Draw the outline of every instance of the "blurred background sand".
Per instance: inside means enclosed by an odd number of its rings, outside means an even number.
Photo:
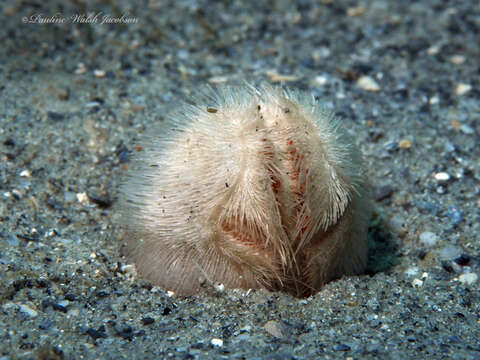
[[[368,1],[217,1],[31,1],[5,1],[1,9],[0,48],[0,262],[1,266],[0,359],[145,358],[182,358],[309,359],[319,357],[340,358],[478,358],[480,211],[480,145],[479,60],[480,6],[477,1]],[[227,291],[186,298],[175,298],[141,280],[133,280],[133,270],[119,255],[122,234],[116,208],[118,186],[138,139],[164,118],[177,101],[186,100],[199,85],[240,82],[245,79],[253,83],[272,82],[309,91],[337,114],[364,153],[376,209],[370,232],[370,259],[368,275],[331,282],[316,297],[300,300],[280,293]]]

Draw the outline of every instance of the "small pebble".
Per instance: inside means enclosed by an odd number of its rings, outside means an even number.
[[[93,108],[98,107],[102,104],[100,102],[96,101],[90,101],[85,104],[86,109],[87,108]]]
[[[105,290],[101,290],[99,291],[98,291],[96,295],[97,295],[97,297],[101,298],[105,298],[109,296],[111,294],[107,291]]]
[[[212,346],[217,347],[222,347],[223,345],[223,340],[218,338],[213,338],[210,343],[211,343]]]
[[[21,171],[19,175],[22,177],[31,177],[31,172],[27,169],[25,170],[22,171],[22,173]]]
[[[416,278],[414,279],[413,279],[412,283],[412,287],[417,288],[422,287],[423,285],[423,281],[417,278]]]
[[[68,293],[66,294],[64,295],[66,296],[64,296],[66,300],[71,301],[76,301],[77,297],[74,295],[76,294]]]
[[[331,55],[331,51],[328,46],[323,46],[317,49],[312,52],[312,59],[317,62],[330,56]]]
[[[106,73],[104,70],[96,69],[93,72],[95,77],[100,78],[104,78]]]
[[[5,312],[9,312],[11,310],[16,310],[18,309],[18,305],[14,303],[10,302],[7,302],[1,306],[1,310]]]
[[[465,266],[468,265],[471,259],[469,255],[463,254],[462,253],[459,257],[454,260],[455,262],[456,263],[461,266]]]
[[[49,111],[48,110],[47,115],[50,120],[57,121],[61,121],[65,119],[65,114],[54,111]]]
[[[242,333],[246,332],[250,332],[252,330],[252,326],[250,325],[246,325],[240,329],[241,334]]]
[[[275,321],[269,321],[264,325],[264,329],[271,335],[277,338],[289,338],[291,335],[291,330],[286,324]]]
[[[58,305],[65,307],[66,307],[71,303],[67,300],[62,300],[58,302]]]
[[[57,303],[51,302],[50,304],[52,308],[53,309],[57,311],[64,312],[62,313],[67,313],[68,309],[68,308],[61,303]]]
[[[430,105],[434,105],[439,104],[440,100],[439,96],[435,96],[437,95],[433,96],[429,99],[429,103]]]
[[[366,8],[363,6],[359,5],[359,6],[352,7],[347,9],[347,15],[351,17],[364,15],[365,14]]]
[[[70,95],[70,89],[68,88],[64,88],[62,89],[58,89],[57,94],[57,99],[62,101],[66,101],[69,99]]]
[[[389,224],[388,224],[390,229],[395,233],[397,234],[402,233],[405,231],[405,227],[404,226],[406,223],[405,219],[400,215],[397,214],[390,219]]]
[[[144,317],[143,319],[142,317],[142,321],[141,319],[143,325],[150,325],[154,323],[155,322],[154,318],[150,317]]]
[[[326,76],[318,75],[320,76],[316,76],[314,80],[316,84],[317,85],[322,86],[326,85],[327,81],[327,77]]]
[[[134,264],[122,264],[120,267],[121,272],[123,272],[127,278],[131,279],[132,281],[137,275],[136,268]]]
[[[124,326],[116,325],[115,328],[116,335],[124,339],[128,340],[132,340],[136,334],[134,333],[134,329],[129,325],[122,325]]]
[[[17,235],[13,233],[8,233],[5,238],[6,240],[7,245],[14,247],[16,247],[19,245],[19,241]]]
[[[214,287],[216,291],[220,292],[220,293],[225,291],[225,287],[224,284],[218,283],[220,284],[215,284]]]
[[[378,328],[382,323],[377,318],[376,320],[372,320],[368,322],[369,327],[374,328]]]
[[[430,55],[436,55],[438,54],[440,50],[440,46],[438,45],[434,45],[430,47],[427,50],[427,54]]]
[[[167,316],[165,315],[169,315],[172,311],[172,309],[168,307],[165,307],[162,312],[162,315]]]
[[[460,275],[459,278],[458,278],[461,283],[467,285],[471,285],[475,283],[478,279],[478,275],[475,273],[467,273]]]
[[[68,316],[71,318],[78,317],[80,314],[80,310],[78,309],[70,309],[68,312]]]
[[[128,162],[129,157],[129,153],[128,149],[126,149],[118,154],[118,158],[120,162],[120,163],[124,163]]]
[[[414,200],[414,203],[417,208],[423,213],[431,213],[435,214],[439,212],[440,209],[438,205],[434,203],[420,200]]]
[[[459,130],[461,129],[461,125],[462,125],[458,120],[454,119],[450,121],[450,123],[454,129],[458,131]]]
[[[77,67],[74,72],[76,75],[80,75],[85,73],[87,69],[86,68],[84,63],[81,63],[77,64]]]
[[[70,202],[74,201],[75,197],[76,199],[76,195],[75,193],[70,191],[66,191],[64,194],[64,198],[65,202]]]
[[[24,304],[20,304],[19,307],[20,312],[24,313],[26,315],[31,318],[34,318],[38,316],[38,312],[32,308]]]
[[[448,152],[454,152],[456,149],[455,145],[452,142],[448,141],[447,141],[444,146],[445,151]]]
[[[87,195],[89,200],[97,205],[101,208],[107,208],[111,206],[112,202],[112,200],[107,190],[103,189],[90,188],[89,190],[88,188]]]
[[[451,273],[455,272],[455,270],[452,265],[452,262],[450,261],[442,261],[441,263],[442,267],[446,272]],[[458,268],[458,265],[457,266]]]
[[[335,345],[333,348],[334,351],[349,351],[351,349],[350,346],[349,346],[345,344],[338,344],[339,345]]]
[[[104,326],[102,326],[97,330],[91,327],[86,330],[86,334],[88,334],[92,339],[96,340],[102,338],[107,338],[107,333],[106,335]]]
[[[455,92],[455,93],[460,96],[461,96],[471,91],[472,90],[472,86],[470,84],[460,83],[456,85]]]
[[[399,143],[399,147],[402,149],[409,149],[411,146],[411,142],[408,140],[401,140]]]
[[[385,150],[387,150],[389,152],[393,152],[398,150],[399,149],[399,145],[398,142],[394,141],[393,141],[386,143],[384,146]]]
[[[453,245],[448,245],[438,251],[438,254],[441,260],[453,260],[457,258],[462,254],[462,250],[458,247]]]
[[[438,172],[440,173],[436,173],[434,176],[435,179],[440,182],[445,182],[449,180],[450,180],[450,175],[448,173],[444,172]]]
[[[463,123],[460,127],[460,129],[464,134],[471,135],[475,133],[475,131],[471,126],[464,124]]]
[[[229,79],[228,77],[224,76],[212,76],[214,77],[210,77],[208,80],[209,83],[214,84],[226,83]]]
[[[435,233],[427,231],[420,234],[419,239],[420,237],[420,243],[423,245],[427,247],[432,247],[437,243],[439,238],[438,237]]]
[[[383,186],[374,188],[373,194],[372,194],[375,201],[381,201],[385,199],[390,198],[394,192],[394,188],[390,185],[385,185]]]
[[[372,78],[368,76],[361,76],[357,81],[357,86],[367,91],[377,92],[380,91],[380,87],[378,83]]]
[[[417,255],[420,260],[424,260],[426,257],[428,253],[425,250],[421,249],[420,249],[417,254]]]
[[[78,202],[82,203],[82,204],[87,202],[88,201],[88,197],[86,193],[84,192],[82,193],[78,193],[77,192],[76,197],[78,201]]]
[[[288,75],[280,74],[275,70],[271,70],[266,72],[267,77],[273,82],[292,82],[296,81],[300,79],[300,77],[293,75]]]
[[[405,273],[408,277],[411,277],[416,275],[420,272],[419,271],[418,267],[414,266],[415,267],[411,267],[406,270]]]
[[[50,320],[47,319],[43,321],[39,324],[39,328],[42,330],[47,330],[51,328],[53,324]]]
[[[464,220],[462,212],[456,207],[454,206],[449,206],[446,213],[447,217],[449,218],[451,222],[453,227],[455,227],[459,224]]]
[[[453,335],[449,337],[449,342],[454,343],[458,343],[462,342],[462,339],[456,335]],[[458,317],[462,318],[462,319],[466,317],[462,314],[463,313],[457,312],[456,315]]]
[[[450,58],[450,62],[455,65],[459,65],[464,63],[466,59],[465,56],[461,55],[454,55]]]
[[[3,143],[3,145],[14,148],[16,144],[14,140],[10,138],[6,139]]]

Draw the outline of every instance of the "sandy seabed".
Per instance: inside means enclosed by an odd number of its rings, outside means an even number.
[[[477,1],[450,2],[338,1],[260,2],[148,1],[135,5],[127,1],[33,1],[7,1],[2,8],[0,38],[0,284],[0,360],[15,359],[227,358],[242,359],[381,358],[479,359],[479,320],[480,135],[479,62],[480,7]],[[198,87],[218,83],[240,83],[245,79],[254,84],[269,82],[309,91],[337,114],[364,154],[375,207],[370,232],[370,258],[368,274],[331,282],[315,296],[300,300],[281,293],[206,290],[205,295],[177,298],[133,276],[133,269],[119,256],[122,233],[118,210],[118,186],[142,135],[163,121],[176,102],[187,99]]]

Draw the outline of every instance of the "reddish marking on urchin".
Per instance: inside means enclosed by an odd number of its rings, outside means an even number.
[[[234,239],[242,244],[252,248],[258,248],[263,246],[261,240],[245,230],[248,229],[248,225],[245,219],[243,219],[241,227],[236,221],[235,223],[235,219],[228,219],[231,221],[225,221],[227,220],[222,221],[221,226],[223,232],[230,235]]]
[[[290,155],[290,169],[289,174],[292,181],[291,188],[296,197],[296,219],[297,224],[301,215],[301,211],[305,203],[305,199],[306,185],[308,174],[308,168],[304,170],[305,176],[304,181],[300,182],[300,175],[302,170],[302,166],[305,159],[305,155],[298,153],[293,140],[289,140],[287,143],[290,147],[289,153]],[[298,246],[304,233],[307,231],[309,225],[308,221],[310,217],[307,215],[303,221],[303,224],[300,224],[300,230],[298,235],[294,243]]]
[[[294,221],[299,230],[294,239],[290,239],[292,242],[292,257],[293,264],[284,264],[284,268],[290,278],[286,278],[275,285],[269,283],[269,288],[274,289],[279,289],[287,286],[293,288],[295,287],[298,295],[308,294],[312,291],[312,287],[308,285],[308,275],[303,273],[301,269],[308,263],[309,259],[308,254],[303,252],[297,253],[298,249],[301,244],[304,235],[312,225],[310,222],[310,215],[302,216],[302,209],[305,202],[306,184],[309,172],[308,168],[303,169],[303,164],[305,161],[305,155],[298,150],[293,140],[286,140],[288,157],[286,166],[289,170],[288,172],[291,183],[288,187],[282,188],[282,183],[275,174],[272,168],[265,166],[269,174],[271,187],[274,194],[277,205],[280,209],[279,193],[283,190],[289,192],[294,197],[295,205]],[[230,235],[235,241],[255,249],[260,253],[271,255],[274,249],[265,246],[267,242],[265,234],[262,232],[256,237],[245,230],[249,228],[245,222],[239,228],[233,219],[227,222],[222,222],[222,230]],[[266,163],[273,161],[275,156],[273,147],[267,138],[261,138],[264,145],[262,151]],[[288,228],[287,219],[282,218],[282,227]],[[303,171],[304,177],[300,182],[300,175]],[[288,285],[286,284],[293,280],[292,284]]]
[[[231,236],[234,240],[251,248],[261,253],[269,255],[274,251],[272,248],[267,246],[267,236],[260,228],[256,236],[248,232],[249,226],[244,218],[241,225],[234,220],[236,219],[229,219],[229,221],[224,221],[220,224],[223,231]],[[262,138],[261,141],[265,143],[261,152],[263,155],[266,163],[270,162],[274,160],[274,149],[267,138]],[[270,177],[272,189],[275,195],[276,201],[278,206],[278,200],[277,195],[281,187],[281,182],[275,175],[272,169],[267,166],[266,168]],[[257,109],[260,110],[260,104]]]
[[[281,187],[281,181],[274,176],[272,174],[271,178],[272,182],[272,186],[275,193],[278,193]]]

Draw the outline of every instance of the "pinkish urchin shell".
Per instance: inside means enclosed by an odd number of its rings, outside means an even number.
[[[256,88],[247,86],[230,88],[211,92],[204,105],[186,105],[157,130],[149,135],[142,144],[142,151],[133,161],[134,166],[126,183],[122,188],[127,240],[126,253],[135,263],[138,273],[155,284],[179,294],[196,294],[201,288],[202,282],[221,283],[228,288],[264,288],[274,291],[285,291],[297,296],[307,296],[315,293],[328,281],[346,274],[358,274],[364,270],[367,258],[367,227],[369,208],[365,193],[360,155],[341,129],[331,113],[320,108],[315,100],[305,94],[267,87]]]

